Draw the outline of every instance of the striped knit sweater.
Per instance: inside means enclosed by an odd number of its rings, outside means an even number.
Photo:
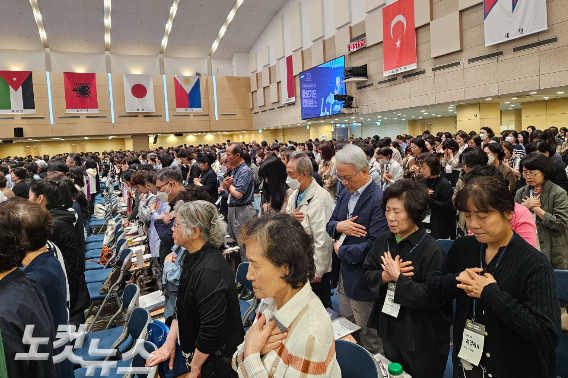
[[[271,298],[266,299],[261,302],[259,310],[269,320],[274,319],[282,332],[289,328],[288,335],[279,348],[268,353],[261,357],[259,353],[253,354],[244,359],[244,342],[239,346],[233,357],[232,366],[241,378],[288,377],[293,378],[328,377],[332,378],[341,377],[341,372],[335,354],[335,343],[332,325],[329,316],[318,297],[313,292],[308,282],[301,290],[280,309],[276,309],[275,301]]]

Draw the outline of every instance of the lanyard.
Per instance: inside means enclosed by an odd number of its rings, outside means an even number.
[[[497,268],[503,257],[508,247],[513,240],[514,238],[514,233],[513,235],[508,244],[507,244],[497,260],[495,267],[493,271],[493,275],[496,272]],[[473,314],[472,319],[475,323],[475,319],[477,307],[477,303],[478,299],[473,299]],[[483,269],[483,263],[482,259],[483,253],[483,245],[480,246],[479,256],[479,260],[480,264],[479,267]]]
[[[405,259],[409,259],[408,258],[410,255],[420,244],[425,238],[427,234],[426,230],[425,232],[424,230],[424,234],[418,243],[406,254]],[[390,243],[388,239],[387,240],[387,250],[390,251]]]

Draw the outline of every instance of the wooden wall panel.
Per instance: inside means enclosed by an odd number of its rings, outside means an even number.
[[[302,25],[301,18],[302,20],[301,7],[301,1],[292,5],[289,10],[288,17],[290,25],[290,32],[291,48],[293,52],[297,51],[303,47],[302,38]]]
[[[312,62],[312,66],[316,66],[325,62],[326,61],[325,52],[324,39],[319,39],[313,43],[310,49],[311,50]]]
[[[309,8],[310,22],[311,40],[314,41],[324,36],[323,19],[324,15],[323,14],[323,5],[322,0],[309,0],[310,10]],[[344,0],[342,1],[348,1]]]
[[[284,56],[284,42],[283,19],[283,15],[279,15],[274,20],[274,45],[275,59],[278,60]]]
[[[433,58],[454,52],[463,50],[462,34],[461,12],[458,11],[433,21],[430,24],[431,57]]]
[[[351,23],[351,0],[334,0],[334,14],[335,28],[338,29],[350,23]]]

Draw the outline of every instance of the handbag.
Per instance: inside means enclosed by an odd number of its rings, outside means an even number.
[[[176,342],[176,350],[173,370],[169,368],[169,360],[159,363],[158,367],[159,375],[165,378],[174,378],[189,372],[189,370],[186,365],[182,352],[180,344]],[[147,329],[148,330],[147,337],[148,341],[153,342],[159,349],[165,342],[170,328],[162,322],[155,320],[153,322],[148,324]]]

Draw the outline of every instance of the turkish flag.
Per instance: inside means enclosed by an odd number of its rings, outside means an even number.
[[[66,105],[66,113],[98,113],[98,105],[96,87],[96,73],[80,73],[64,72],[64,81]]]
[[[387,76],[411,70],[417,68],[416,45],[416,39],[414,13],[414,0],[399,0],[383,8],[383,44],[384,76]]]

